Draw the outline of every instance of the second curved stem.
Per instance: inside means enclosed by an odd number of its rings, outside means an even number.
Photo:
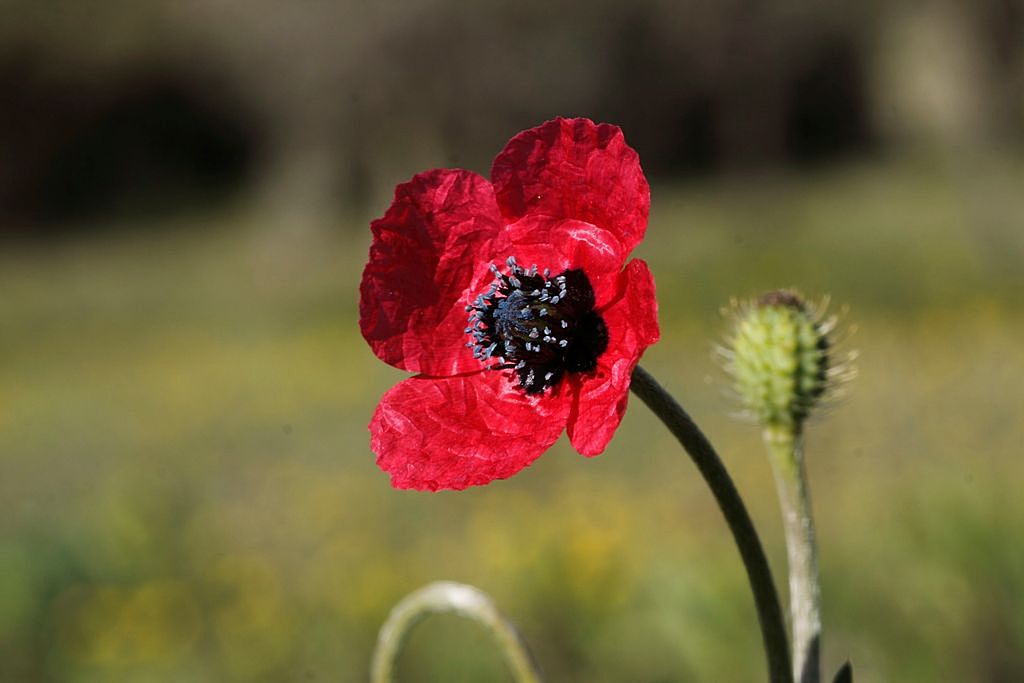
[[[541,683],[542,677],[536,664],[516,629],[499,611],[489,596],[473,586],[446,581],[438,581],[430,584],[408,595],[395,606],[380,631],[371,667],[370,683],[393,683],[398,655],[411,628],[429,614],[451,612],[480,623],[489,633],[502,652],[517,683]]]
[[[792,683],[791,659],[783,614],[769,564],[750,516],[724,464],[707,438],[686,412],[648,372],[637,365],[632,375],[631,389],[658,417],[673,434],[693,460],[715,497],[732,533],[744,564],[753,593],[769,670],[769,680],[773,683]]]

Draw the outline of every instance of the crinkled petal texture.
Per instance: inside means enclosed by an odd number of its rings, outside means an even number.
[[[485,178],[467,171],[436,170],[423,173],[396,188],[394,201],[384,217],[372,223],[373,240],[360,288],[360,324],[362,333],[376,355],[387,363],[405,370],[443,376],[479,370],[480,364],[465,347],[466,314],[462,304],[469,291],[475,291],[492,278],[485,266],[493,254],[506,248],[505,223],[498,210],[492,186]]]
[[[553,275],[569,269],[583,269],[594,290],[597,306],[601,307],[615,295],[617,282],[627,253],[613,234],[594,225],[576,220],[553,219],[546,216],[528,216],[508,227],[511,253],[523,267],[529,267],[535,263],[542,268],[549,268]]]
[[[601,312],[609,332],[609,347],[598,359],[598,367],[594,373],[570,376],[569,381],[573,387],[575,400],[568,424],[568,434],[575,449],[583,455],[590,456],[599,454],[604,450],[621,421],[626,409],[632,372],[645,349],[659,339],[660,333],[657,317],[657,305],[653,277],[644,261],[635,258],[626,266],[619,279],[619,296]]]
[[[384,395],[370,423],[371,445],[380,467],[391,475],[393,487],[422,490],[462,489],[511,476],[529,465],[558,439],[565,426],[571,404],[569,396],[529,397],[500,372],[480,372],[472,375],[444,378],[415,377],[401,382]]]
[[[494,161],[491,173],[499,206],[510,223],[529,215],[538,215],[581,220],[603,228],[615,235],[628,253],[641,241],[645,232],[649,212],[650,192],[636,152],[627,145],[619,128],[608,124],[597,124],[584,118],[570,119],[558,118],[516,135]]]
[[[575,449],[588,457],[603,452],[624,414],[632,371],[643,351],[659,337],[653,277],[643,261],[624,262],[645,233],[649,207],[649,189],[635,152],[626,145],[619,128],[582,119],[557,119],[515,136],[495,160],[491,182],[476,174],[459,170],[431,170],[396,188],[394,201],[384,216],[372,224],[373,240],[360,288],[360,327],[375,354],[387,363],[420,375],[399,383],[384,395],[370,423],[371,445],[379,466],[390,474],[395,487],[425,490],[460,489],[511,476],[529,465],[567,429]],[[608,344],[592,373],[568,373],[560,384],[539,395],[526,395],[511,371],[487,371],[466,346],[467,306],[495,280],[489,264],[501,267],[510,255],[524,268],[549,269],[552,274],[582,268],[594,290],[595,304],[608,329]]]

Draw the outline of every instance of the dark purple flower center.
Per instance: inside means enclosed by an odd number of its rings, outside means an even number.
[[[590,372],[597,368],[597,359],[608,347],[607,325],[594,309],[595,301],[593,289],[585,273],[579,269],[570,269],[552,277],[548,268],[541,273],[534,264],[529,270],[518,266],[513,256],[508,258],[508,274],[491,265],[496,281],[469,306],[469,326],[465,330],[473,339],[467,344],[483,364],[495,360],[487,368],[493,370],[513,369],[521,387],[529,394],[538,394],[557,386],[566,372]]]

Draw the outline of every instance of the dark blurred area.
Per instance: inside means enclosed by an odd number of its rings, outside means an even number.
[[[453,2],[449,0],[278,3],[261,1],[46,2],[3,0],[0,33],[0,224],[7,233],[45,237],[69,230],[93,230],[112,215],[151,216],[242,197],[300,206],[308,214],[379,205],[396,182],[421,168],[448,164],[486,171],[490,158],[511,133],[556,115],[584,115],[621,124],[652,176],[707,175],[822,163],[910,146],[1019,145],[1024,134],[1024,2],[1016,0],[935,3],[821,0],[699,2],[656,0],[633,2]]]

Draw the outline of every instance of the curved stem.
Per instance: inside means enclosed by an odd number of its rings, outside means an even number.
[[[709,441],[685,411],[648,372],[638,366],[633,371],[631,389],[660,419],[688,453],[709,486],[730,528],[746,569],[755,602],[769,669],[769,680],[773,683],[789,683],[793,682],[790,664],[789,647],[783,615],[769,565],[753,523],[737,490],[723,463]]]
[[[432,583],[408,595],[395,606],[380,631],[371,667],[371,683],[391,683],[394,679],[394,670],[400,649],[411,628],[429,614],[449,612],[474,620],[484,626],[501,649],[517,683],[540,683],[542,679],[535,663],[516,629],[497,609],[490,597],[473,586],[452,582],[442,581]]]
[[[803,454],[801,434],[790,428],[769,428],[763,433],[775,476],[784,525],[788,558],[790,603],[793,638],[794,679],[800,683],[820,683],[821,620],[819,575],[818,571],[815,533]]]

